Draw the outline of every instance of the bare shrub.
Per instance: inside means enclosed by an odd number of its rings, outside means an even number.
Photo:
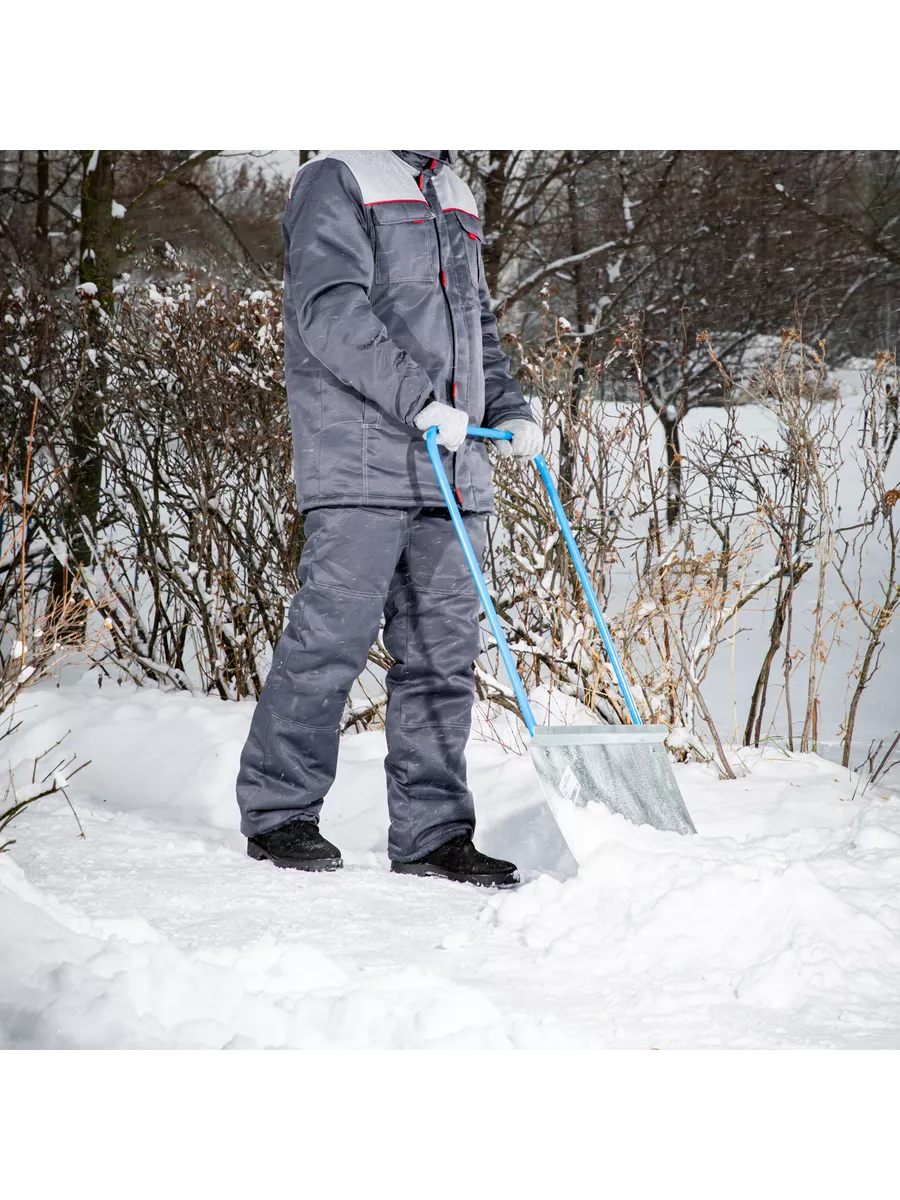
[[[860,702],[866,687],[880,666],[885,634],[900,607],[900,485],[895,477],[888,476],[899,435],[897,352],[879,355],[873,369],[864,375],[862,421],[854,451],[861,465],[865,501],[858,520],[835,531],[835,567],[856,632],[855,662],[849,685],[849,705],[843,728],[843,766],[850,766],[851,749]],[[877,580],[872,579],[869,565],[873,560],[881,564]]]
[[[290,428],[280,377],[281,347],[280,303],[270,292],[225,294],[215,287],[184,286],[169,294],[149,286],[122,299],[105,349],[108,384],[103,434],[104,487],[96,525],[81,520],[79,535],[89,547],[91,563],[75,558],[61,513],[74,502],[64,467],[72,456],[70,406],[80,350],[77,306],[57,310],[57,353],[41,376],[36,415],[37,474],[48,499],[33,516],[32,527],[41,537],[35,556],[45,571],[49,552],[73,575],[70,584],[102,619],[95,627],[106,634],[102,661],[135,679],[216,692],[225,699],[258,694],[266,671],[266,658],[281,632],[285,605],[292,595],[302,527],[292,501]],[[27,381],[15,379],[21,394]]]
[[[19,436],[11,442],[0,485],[0,744],[17,732],[23,722],[18,703],[27,689],[59,667],[67,651],[61,640],[64,630],[84,618],[89,604],[85,598],[72,595],[60,602],[39,586],[40,575],[34,571],[34,557],[41,550],[28,531],[47,496],[46,490],[31,490],[34,482],[35,429],[38,400],[36,396],[19,427]],[[25,786],[17,785],[11,771],[0,799],[0,854],[14,843],[1,837],[13,820],[30,805],[51,794],[61,791],[72,808],[66,789],[69,779],[88,764],[84,763],[72,770],[75,755],[54,762],[47,771],[43,761],[60,743],[32,762],[31,778]]]

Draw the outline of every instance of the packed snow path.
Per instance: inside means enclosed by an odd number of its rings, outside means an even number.
[[[447,882],[389,875],[381,734],[345,738],[338,780],[324,811],[322,829],[344,851],[345,871],[308,876],[248,860],[238,831],[232,784],[252,707],[143,690],[82,686],[34,689],[24,698],[22,730],[2,744],[4,762],[23,781],[28,761],[70,729],[64,747],[91,761],[69,789],[85,832],[83,840],[65,801],[56,796],[32,806],[8,831],[17,844],[0,859],[0,1047],[472,1047],[899,1046],[900,1031],[900,798],[852,797],[856,778],[815,756],[788,756],[775,747],[741,755],[749,772],[736,782],[721,783],[710,768],[675,768],[700,836],[684,840],[600,814],[594,823],[595,851],[578,874],[547,811],[528,757],[508,754],[495,742],[472,739],[469,757],[482,849],[518,860],[527,882],[515,893],[492,893]]]

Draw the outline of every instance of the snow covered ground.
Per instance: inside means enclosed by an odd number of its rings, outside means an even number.
[[[22,730],[2,744],[4,759],[23,779],[29,760],[70,729],[65,747],[91,762],[69,789],[86,837],[61,796],[38,802],[9,828],[17,843],[0,858],[0,1047],[424,1047],[447,1048],[782,1046],[900,1047],[900,797],[853,796],[856,778],[816,756],[786,755],[774,747],[741,755],[748,774],[727,784],[699,765],[675,768],[700,836],[684,840],[606,816],[595,822],[596,850],[577,872],[545,807],[529,758],[473,737],[469,773],[477,798],[481,847],[517,859],[527,880],[517,892],[493,893],[444,882],[388,874],[382,735],[371,733],[344,739],[338,780],[324,810],[323,831],[341,846],[348,867],[338,874],[305,876],[248,860],[238,829],[232,782],[253,706],[107,685],[98,691],[95,678],[57,688],[43,683],[24,697]]]

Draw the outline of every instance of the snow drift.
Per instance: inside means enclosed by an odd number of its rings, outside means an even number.
[[[484,850],[517,858],[527,881],[516,893],[491,894],[441,881],[390,876],[387,869],[382,735],[373,732],[344,739],[338,779],[323,815],[323,829],[344,851],[346,870],[323,878],[279,871],[244,857],[232,787],[251,706],[123,687],[111,691],[83,682],[56,689],[42,684],[29,694],[30,712],[6,754],[15,773],[68,729],[79,758],[93,760],[70,790],[86,835],[82,838],[63,797],[52,797],[27,811],[9,830],[18,841],[0,861],[0,1047],[491,1047],[900,1046],[900,798],[854,794],[856,777],[815,756],[788,755],[773,747],[741,753],[743,778],[725,783],[699,764],[675,768],[699,835],[690,839],[634,826],[601,810],[590,817],[593,853],[578,873],[547,811],[528,757],[476,736],[468,752]]]

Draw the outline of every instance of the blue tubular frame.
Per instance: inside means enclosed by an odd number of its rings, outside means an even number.
[[[427,449],[436,473],[440,489],[448,509],[478,593],[497,643],[499,653],[513,689],[529,734],[533,736],[535,729],[535,718],[517,670],[497,613],[485,583],[480,564],[473,548],[442,462],[437,442],[438,426],[432,426],[426,433]],[[471,426],[466,430],[469,435],[492,435],[499,438],[512,437],[508,433],[500,431],[484,431]]]
[[[530,735],[535,731],[535,719],[506,640],[495,608],[486,587],[480,565],[474,552],[443,465],[437,443],[438,428],[434,425],[426,432],[426,444],[440,487],[499,650],[500,656],[511,683]],[[639,725],[643,724],[611,637],[609,629],[574,537],[547,463],[542,455],[536,455],[533,461],[544,483],[572,561],[594,617],[606,652],[633,723]],[[468,426],[466,436],[488,438],[496,440],[512,440],[510,431]]]

